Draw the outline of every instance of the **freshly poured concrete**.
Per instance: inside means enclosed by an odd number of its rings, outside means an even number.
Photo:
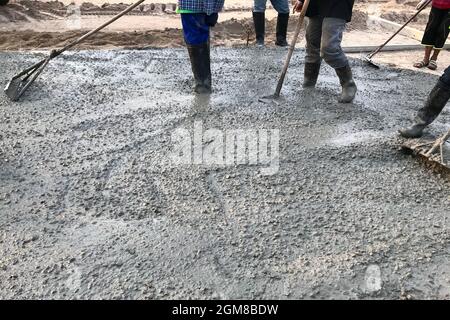
[[[286,50],[213,49],[214,92],[209,101],[195,98],[191,93],[191,73],[186,52],[181,50],[117,51],[71,53],[53,61],[19,104],[0,96],[0,298],[230,298],[346,298],[450,298],[449,235],[450,184],[448,179],[430,171],[415,159],[397,151],[401,142],[396,133],[422,104],[437,77],[404,70],[383,69],[378,72],[353,59],[355,77],[360,90],[354,104],[344,105],[336,103],[339,84],[330,67],[323,66],[317,91],[306,92],[301,89],[303,53],[295,54],[280,104],[261,104],[257,98],[272,93]],[[194,122],[202,122],[205,129],[280,129],[280,169],[276,175],[264,176],[259,165],[209,166],[174,166],[169,159],[173,145],[171,134],[182,127],[191,130]],[[4,86],[8,78],[41,57],[36,54],[0,53],[0,85]],[[444,132],[450,117],[447,111],[432,128],[433,133]]]

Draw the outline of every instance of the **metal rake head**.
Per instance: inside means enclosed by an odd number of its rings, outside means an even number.
[[[51,58],[47,58],[41,61],[29,68],[23,71],[17,75],[12,78],[8,83],[4,89],[5,93],[11,101],[18,101],[19,99],[24,93],[31,85],[36,79],[48,63]]]
[[[373,61],[371,55],[367,55],[369,56],[364,56],[362,57],[363,61],[367,62],[371,67],[378,69],[380,69],[380,66],[378,65],[374,62]]]

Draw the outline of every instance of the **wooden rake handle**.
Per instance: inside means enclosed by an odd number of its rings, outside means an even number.
[[[391,40],[395,37],[409,24],[423,11],[427,8],[427,6],[433,1],[431,0],[427,2],[407,21],[389,38],[381,45],[374,51],[367,56],[368,60],[372,58],[380,52]]]
[[[284,82],[290,63],[298,38],[302,28],[305,16],[309,6],[310,0],[304,0],[303,5],[296,28],[288,53],[283,69],[280,76],[274,96],[279,98]]]
[[[95,29],[87,33],[75,40],[71,42],[61,49],[57,50],[53,50],[51,53],[51,59],[52,59],[67,50],[82,42],[93,35],[97,33],[117,20],[144,2],[146,0],[140,0],[126,8],[121,12],[108,21],[103,24]]]

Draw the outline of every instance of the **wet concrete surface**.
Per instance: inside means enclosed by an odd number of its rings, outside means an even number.
[[[272,92],[286,52],[282,50],[230,49],[216,48],[212,50],[215,92],[209,100],[195,98],[191,93],[191,73],[185,50],[106,51],[70,53],[53,61],[20,103],[12,103],[0,95],[0,298],[86,298],[157,299],[188,298],[229,299],[252,298],[258,299],[385,298],[404,299],[450,298],[449,227],[450,182],[446,177],[431,171],[417,160],[398,151],[401,141],[395,132],[422,104],[437,76],[398,69],[373,70],[353,59],[355,77],[360,90],[354,104],[345,105],[335,102],[340,86],[330,67],[323,66],[317,90],[308,92],[301,89],[303,53],[295,54],[283,93],[283,99],[277,104],[261,104],[257,99]],[[262,175],[262,166],[241,164],[222,166],[189,165],[177,166],[168,160],[173,148],[172,133],[179,128],[191,128],[200,121],[205,129],[280,129],[279,172],[272,175]],[[0,53],[0,85],[5,85],[9,77],[40,58],[40,54]],[[447,110],[430,129],[435,135],[444,132],[450,116]]]

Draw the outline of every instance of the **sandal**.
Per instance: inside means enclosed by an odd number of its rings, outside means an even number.
[[[430,66],[429,65],[429,63],[428,63],[423,60],[422,61],[415,63],[413,66],[420,69],[426,67]]]
[[[430,61],[427,67],[428,67],[428,69],[432,70],[436,70],[438,66],[437,67],[437,63],[436,60],[430,60]]]

